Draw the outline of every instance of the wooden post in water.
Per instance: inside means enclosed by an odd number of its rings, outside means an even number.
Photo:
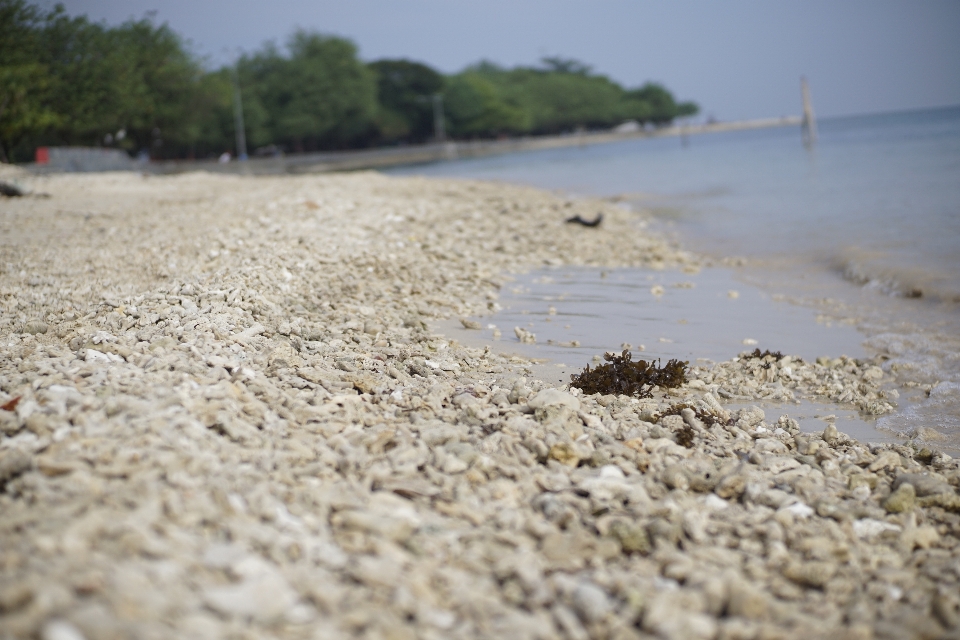
[[[801,90],[803,106],[803,117],[801,126],[804,145],[809,146],[816,142],[817,136],[817,130],[815,117],[810,96],[808,83],[806,77],[802,75],[801,80]]]

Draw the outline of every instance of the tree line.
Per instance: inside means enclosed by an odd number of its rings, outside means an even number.
[[[456,139],[560,133],[580,129],[608,128],[629,120],[660,126],[699,110],[693,102],[677,102],[669,91],[656,83],[629,90],[577,61],[548,57],[537,67],[503,68],[485,61],[452,75],[444,75],[426,65],[408,60],[360,61],[356,46],[345,38],[297,30],[282,49],[271,43],[239,58],[235,65],[209,71],[173,30],[146,17],[114,27],[67,15],[61,4],[48,11],[23,0],[0,0],[0,161],[30,161],[37,146],[108,146],[157,158],[204,158],[235,150],[234,100],[239,88],[249,148],[265,153],[355,148],[428,141],[435,136],[435,109],[441,110],[447,135]]]

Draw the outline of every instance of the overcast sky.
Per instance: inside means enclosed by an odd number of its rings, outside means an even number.
[[[444,72],[453,72],[483,58],[506,66],[534,64],[545,55],[576,58],[629,87],[651,80],[664,83],[680,99],[698,101],[704,114],[723,120],[786,115],[800,112],[799,76],[808,75],[815,109],[822,116],[868,113],[960,104],[960,0],[803,0],[700,0],[651,2],[642,0],[178,0],[62,0],[68,12],[115,24],[156,11],[156,21],[167,23],[192,43],[193,50],[218,64],[240,49],[252,51],[269,39],[282,44],[294,29],[300,28],[345,36],[357,43],[363,60],[404,57],[424,62]]]

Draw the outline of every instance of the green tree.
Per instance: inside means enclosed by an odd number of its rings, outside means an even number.
[[[119,100],[114,115],[116,123],[126,127],[131,139],[141,147],[152,143],[160,156],[179,155],[196,143],[201,133],[197,122],[209,97],[200,92],[203,72],[199,65],[185,49],[179,36],[165,25],[157,27],[146,20],[130,22],[108,32],[105,40],[115,51],[124,56],[124,60],[113,66],[117,74],[117,83],[114,88],[114,98]]]
[[[431,68],[423,64],[407,60],[381,60],[368,64],[369,68],[376,74],[379,106],[376,118],[376,123],[381,137],[388,140],[405,139],[411,141],[421,142],[430,138],[434,132],[432,97],[441,91],[444,85],[443,76]]]
[[[490,79],[504,87],[504,91],[516,96],[529,112],[531,120],[531,132],[539,134],[566,131],[581,127],[588,128],[603,127],[618,123],[625,119],[622,104],[623,88],[603,76],[589,75],[584,71],[546,71],[534,69],[518,68]]]
[[[261,108],[269,116],[265,131],[256,131],[252,137],[257,145],[274,142],[290,144],[297,151],[332,146],[346,146],[369,131],[376,108],[376,86],[374,74],[358,60],[356,46],[346,39],[297,30],[288,43],[289,57],[282,56],[274,46],[267,46],[255,55],[241,59],[241,83],[244,89],[244,105],[246,114],[248,95],[254,112]],[[268,131],[271,138],[262,137]]]
[[[34,135],[59,122],[60,118],[47,104],[52,84],[48,66],[42,63],[40,53],[42,48],[40,30],[50,14],[44,13],[20,0],[0,0],[0,60],[0,161],[9,162],[15,148],[27,137]]]
[[[589,66],[575,60],[547,57],[540,68],[520,67],[508,70],[483,61],[448,80],[447,101],[454,136],[490,136],[506,133],[550,134],[582,128],[608,128],[630,119],[662,125],[677,117],[695,114],[698,108],[692,103],[676,103],[672,95],[660,85],[648,84],[636,90],[628,91],[605,76],[592,73]]]
[[[572,74],[585,76],[589,75],[592,67],[574,59],[566,59],[559,57],[545,57],[540,60],[546,71],[555,73]]]
[[[166,25],[155,26],[150,20],[130,21],[114,29],[81,17],[68,17],[60,4],[45,13],[21,0],[0,0],[0,84],[0,103],[7,102],[0,116],[0,142],[17,158],[26,160],[38,144],[99,145],[123,131],[121,146],[131,150],[150,147],[156,156],[182,155],[190,151],[203,134],[199,124],[211,98],[202,91],[203,69],[185,48],[179,36]]]
[[[6,65],[0,66],[0,162],[10,162],[7,149],[12,149],[27,136],[37,133],[57,124],[61,121],[59,116],[43,104],[43,97],[50,84],[46,66],[35,64]]]
[[[626,97],[628,102],[640,117],[632,116],[636,119],[643,121],[648,121],[658,125],[666,124],[678,117],[694,115],[698,110],[697,104],[690,102],[677,104],[672,94],[661,85],[654,83],[647,83],[638,89],[627,92]]]
[[[577,60],[546,57],[540,67],[505,69],[484,61],[446,79],[428,66],[407,60],[381,60],[365,65],[358,60],[355,44],[341,38],[297,30],[282,52],[270,44],[238,61],[237,69],[250,147],[276,143],[298,150],[360,146],[379,141],[424,141],[433,134],[432,95],[442,92],[449,132],[455,137],[484,137],[568,131],[577,128],[605,128],[629,119],[661,125],[697,112],[695,103],[678,102],[663,86],[651,83],[629,91]],[[206,71],[175,32],[148,19],[129,21],[117,27],[69,16],[60,4],[47,11],[22,0],[0,0],[0,160],[29,160],[36,145],[113,145],[135,152],[148,147],[153,157],[204,157],[233,148],[235,136],[233,116],[234,83],[233,68]]]
[[[191,101],[193,112],[184,124],[183,136],[186,142],[181,146],[181,155],[185,152],[188,157],[199,158],[218,156],[225,151],[235,151],[234,88],[231,72],[225,68],[202,75],[193,90]],[[248,131],[251,122],[257,123],[256,114],[245,103],[245,113]]]
[[[445,111],[450,122],[451,135],[462,137],[477,137],[524,133],[530,129],[530,115],[514,96],[508,96],[498,89],[497,85],[479,72],[469,71],[454,76],[448,80],[445,96]]]

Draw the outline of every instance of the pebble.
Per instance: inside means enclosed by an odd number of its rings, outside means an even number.
[[[81,633],[79,629],[69,622],[64,620],[52,620],[45,623],[41,629],[40,634],[41,640],[85,640],[85,636]]]
[[[766,595],[743,577],[738,575],[727,580],[728,601],[727,610],[730,615],[753,620],[758,620],[764,618],[768,610],[769,605]]]
[[[899,532],[903,529],[898,525],[894,524],[872,518],[857,519],[853,524],[853,530],[857,537],[863,539],[872,539],[886,532]]]
[[[915,507],[917,495],[913,485],[907,482],[900,485],[894,492],[889,495],[883,503],[883,507],[890,513],[901,513],[909,511]]]
[[[942,494],[952,494],[955,490],[945,479],[928,474],[910,473],[904,473],[897,476],[890,487],[896,492],[903,484],[911,484],[917,497],[923,497]]]
[[[555,460],[561,464],[572,467],[576,467],[583,458],[574,446],[570,444],[561,442],[550,447],[548,456],[550,460]]]
[[[675,590],[664,590],[654,596],[645,608],[643,619],[643,628],[659,637],[675,640],[688,639],[708,639],[716,637],[718,624],[714,617],[702,612],[704,605],[704,597],[697,591]]]
[[[570,394],[558,389],[543,389],[537,393],[527,401],[527,406],[533,409],[541,409],[550,406],[561,406],[568,407],[574,411],[579,411],[581,404],[577,398]]]
[[[933,599],[933,612],[945,627],[952,630],[960,629],[960,596],[955,593],[945,589],[937,592]]]
[[[514,328],[514,332],[518,340],[522,343],[532,344],[536,343],[536,336],[534,333],[527,330],[521,327],[517,326]]]
[[[783,571],[784,576],[802,585],[811,587],[820,588],[824,587],[837,571],[837,567],[831,563],[823,561],[812,561],[810,562],[793,562],[787,565]]]
[[[268,624],[279,620],[293,607],[297,600],[297,594],[292,590],[280,573],[257,558],[252,558],[245,563],[249,566],[239,568],[239,573],[245,577],[238,584],[210,587],[204,591],[203,600],[211,609],[223,615]]]
[[[33,335],[42,334],[46,334],[49,328],[47,324],[41,321],[29,321],[24,325],[23,330],[24,333]]]
[[[0,485],[18,476],[31,468],[32,464],[31,456],[22,450],[17,448],[11,448],[4,450],[0,450]]]
[[[584,622],[591,623],[600,621],[612,611],[612,607],[604,591],[594,585],[587,583],[582,583],[577,586],[573,592],[571,599],[574,609]]]

